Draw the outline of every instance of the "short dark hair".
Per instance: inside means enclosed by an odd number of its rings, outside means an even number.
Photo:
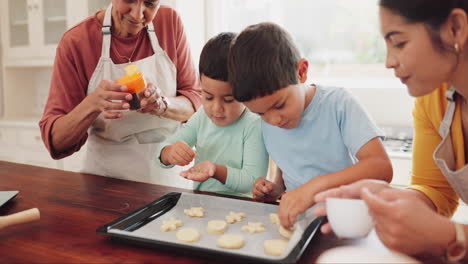
[[[448,47],[444,44],[440,35],[440,28],[446,21],[452,10],[456,8],[462,9],[468,13],[468,0],[380,0],[379,5],[384,8],[388,9],[394,13],[401,16],[409,23],[420,23],[424,24],[428,32],[434,47],[443,52],[453,51],[452,47]]]
[[[273,94],[276,91],[291,85],[298,83],[297,68],[297,64],[301,58],[300,53],[289,33],[279,26],[273,23],[259,23],[248,27],[242,31],[236,39],[229,54],[228,64],[229,80],[232,86],[234,98],[238,101],[243,102],[249,101],[256,98]]]
[[[223,32],[210,39],[204,46],[201,52],[199,64],[199,73],[216,80],[228,82],[227,58],[230,48],[237,34],[230,32]]]

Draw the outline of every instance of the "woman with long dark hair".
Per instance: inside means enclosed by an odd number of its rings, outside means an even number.
[[[414,119],[413,168],[411,185],[404,190],[392,188],[385,182],[366,180],[317,194],[316,202],[325,201],[326,197],[347,197],[364,199],[375,222],[375,229],[382,242],[390,248],[411,255],[428,253],[440,256],[445,254],[450,261],[463,259],[466,254],[468,226],[453,222],[450,219],[457,207],[459,197],[468,204],[468,168],[467,164],[468,142],[468,0],[412,0],[408,1],[394,0],[380,0],[380,12],[381,30],[387,46],[386,66],[394,70],[395,74],[407,87],[410,95],[417,97],[413,113]],[[324,225],[321,232],[329,233],[332,228],[328,225]],[[327,214],[322,206],[316,212],[322,215]]]

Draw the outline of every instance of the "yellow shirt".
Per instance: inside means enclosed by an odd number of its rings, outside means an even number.
[[[413,163],[411,184],[408,188],[420,191],[430,198],[436,207],[439,214],[450,217],[452,216],[458,205],[458,196],[446,179],[434,161],[433,156],[435,150],[442,140],[438,132],[446,110],[448,102],[444,94],[449,87],[445,84],[430,94],[416,99],[413,112],[414,122]],[[457,170],[465,166],[465,162],[464,143],[462,125],[460,105],[457,104],[451,127],[451,135],[454,152],[456,168]]]

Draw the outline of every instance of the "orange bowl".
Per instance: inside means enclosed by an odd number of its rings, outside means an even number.
[[[133,93],[137,93],[145,89],[146,85],[145,81],[141,72],[136,72],[131,75],[126,74],[121,77],[117,80],[117,83],[124,85],[128,88],[128,92]]]

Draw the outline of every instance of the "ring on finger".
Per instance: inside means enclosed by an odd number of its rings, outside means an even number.
[[[149,89],[149,97],[153,96],[156,92],[156,89],[153,87]]]

